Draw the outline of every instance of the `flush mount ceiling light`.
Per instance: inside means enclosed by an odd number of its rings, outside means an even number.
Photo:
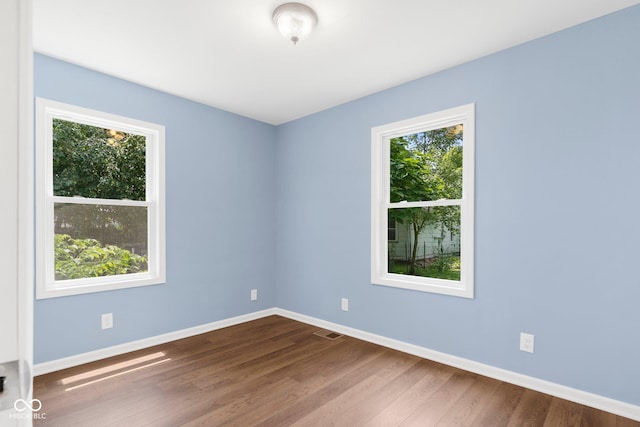
[[[300,3],[291,2],[280,5],[274,10],[272,18],[275,24],[283,36],[292,41],[294,45],[309,34],[311,30],[317,23],[317,14],[309,7]]]

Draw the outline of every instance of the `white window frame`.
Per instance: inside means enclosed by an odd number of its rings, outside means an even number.
[[[36,98],[36,298],[41,299],[166,283],[165,215],[165,131],[164,126],[40,98]],[[54,238],[54,206],[56,202],[83,204],[102,204],[126,206],[143,206],[147,208],[148,271],[139,273],[65,280],[55,280]],[[53,118],[104,128],[113,129],[145,136],[146,162],[146,201],[119,200],[53,196]]]
[[[465,105],[372,128],[371,213],[371,281],[374,284],[469,298],[474,298],[474,217],[475,103]],[[393,208],[407,208],[461,205],[460,243],[461,247],[461,281],[388,273],[388,209]],[[463,134],[463,173],[462,198],[454,200],[421,201],[390,203],[390,140],[393,138],[451,126],[461,123],[464,127]]]

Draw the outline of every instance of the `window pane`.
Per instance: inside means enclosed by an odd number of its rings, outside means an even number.
[[[388,272],[393,273],[460,281],[460,206],[439,206],[441,207],[388,209],[388,222],[396,221],[396,241],[388,240]]]
[[[390,203],[405,201],[430,201],[444,199],[461,199],[462,193],[463,125],[459,124],[452,126],[408,135],[390,139]]]
[[[147,271],[147,207],[142,207],[54,203],[55,249],[55,279],[61,280],[136,273]]]
[[[114,129],[108,129],[53,118],[53,185],[54,195],[71,197],[78,196],[89,198],[145,200],[145,144],[147,139],[143,136],[124,132]]]
[[[397,226],[395,220],[391,219],[388,222],[388,240],[391,241],[395,241],[396,239],[396,230]]]

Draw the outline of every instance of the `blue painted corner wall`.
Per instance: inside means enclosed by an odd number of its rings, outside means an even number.
[[[278,307],[491,365],[639,405],[640,343],[638,339],[640,288],[633,269],[639,255],[640,226],[633,218],[640,205],[640,141],[636,125],[640,116],[640,7],[635,7],[278,127],[277,138],[277,227],[276,299]],[[475,276],[476,298],[472,300],[370,285],[370,127],[473,102],[476,106],[476,197]],[[519,332],[535,334],[535,354],[519,351]],[[350,312],[340,311],[340,297],[350,298]]]
[[[126,82],[41,55],[35,57],[35,92],[38,96],[166,125],[167,153],[167,285],[35,301],[35,363],[39,363],[244,314],[275,306],[640,406],[638,333],[640,289],[634,275],[640,226],[632,220],[640,205],[635,195],[640,184],[640,143],[635,124],[640,116],[640,54],[640,5],[322,112],[275,127]],[[473,102],[476,106],[476,298],[471,300],[371,285],[370,280],[370,127]],[[523,353],[518,348],[520,331],[536,335],[535,354]],[[115,329],[100,332],[100,313],[114,312]],[[260,300],[249,302],[249,289],[259,288]],[[350,299],[350,312],[339,310],[342,296]]]
[[[167,283],[160,285],[35,301],[35,364],[204,324],[272,307],[275,303],[274,282],[275,203],[273,196],[275,181],[275,130],[273,126],[173,96],[37,54],[34,63],[34,91],[36,96],[165,125],[166,136],[166,183]],[[114,313],[114,329],[101,331],[100,313]],[[250,301],[250,289],[259,289],[259,301]]]

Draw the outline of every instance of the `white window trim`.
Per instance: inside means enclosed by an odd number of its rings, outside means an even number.
[[[374,284],[462,297],[474,298],[474,199],[475,127],[475,103],[461,106],[372,128],[371,235],[371,282]],[[390,173],[390,139],[419,132],[451,126],[460,123],[464,125],[463,174],[462,199],[437,201],[390,203],[389,177]],[[388,209],[394,207],[423,207],[424,206],[461,205],[460,241],[461,245],[461,277],[460,281],[388,273],[388,251],[387,233]]]
[[[40,98],[36,98],[36,298],[41,299],[166,283],[165,178],[165,131],[164,126]],[[59,281],[55,281],[54,242],[54,207],[52,159],[53,145],[53,122],[54,118],[105,128],[115,129],[146,136],[146,201],[129,201],[55,197],[55,201],[67,199],[72,202],[80,201],[84,204],[136,205],[148,207],[147,233],[148,237],[148,272]]]

